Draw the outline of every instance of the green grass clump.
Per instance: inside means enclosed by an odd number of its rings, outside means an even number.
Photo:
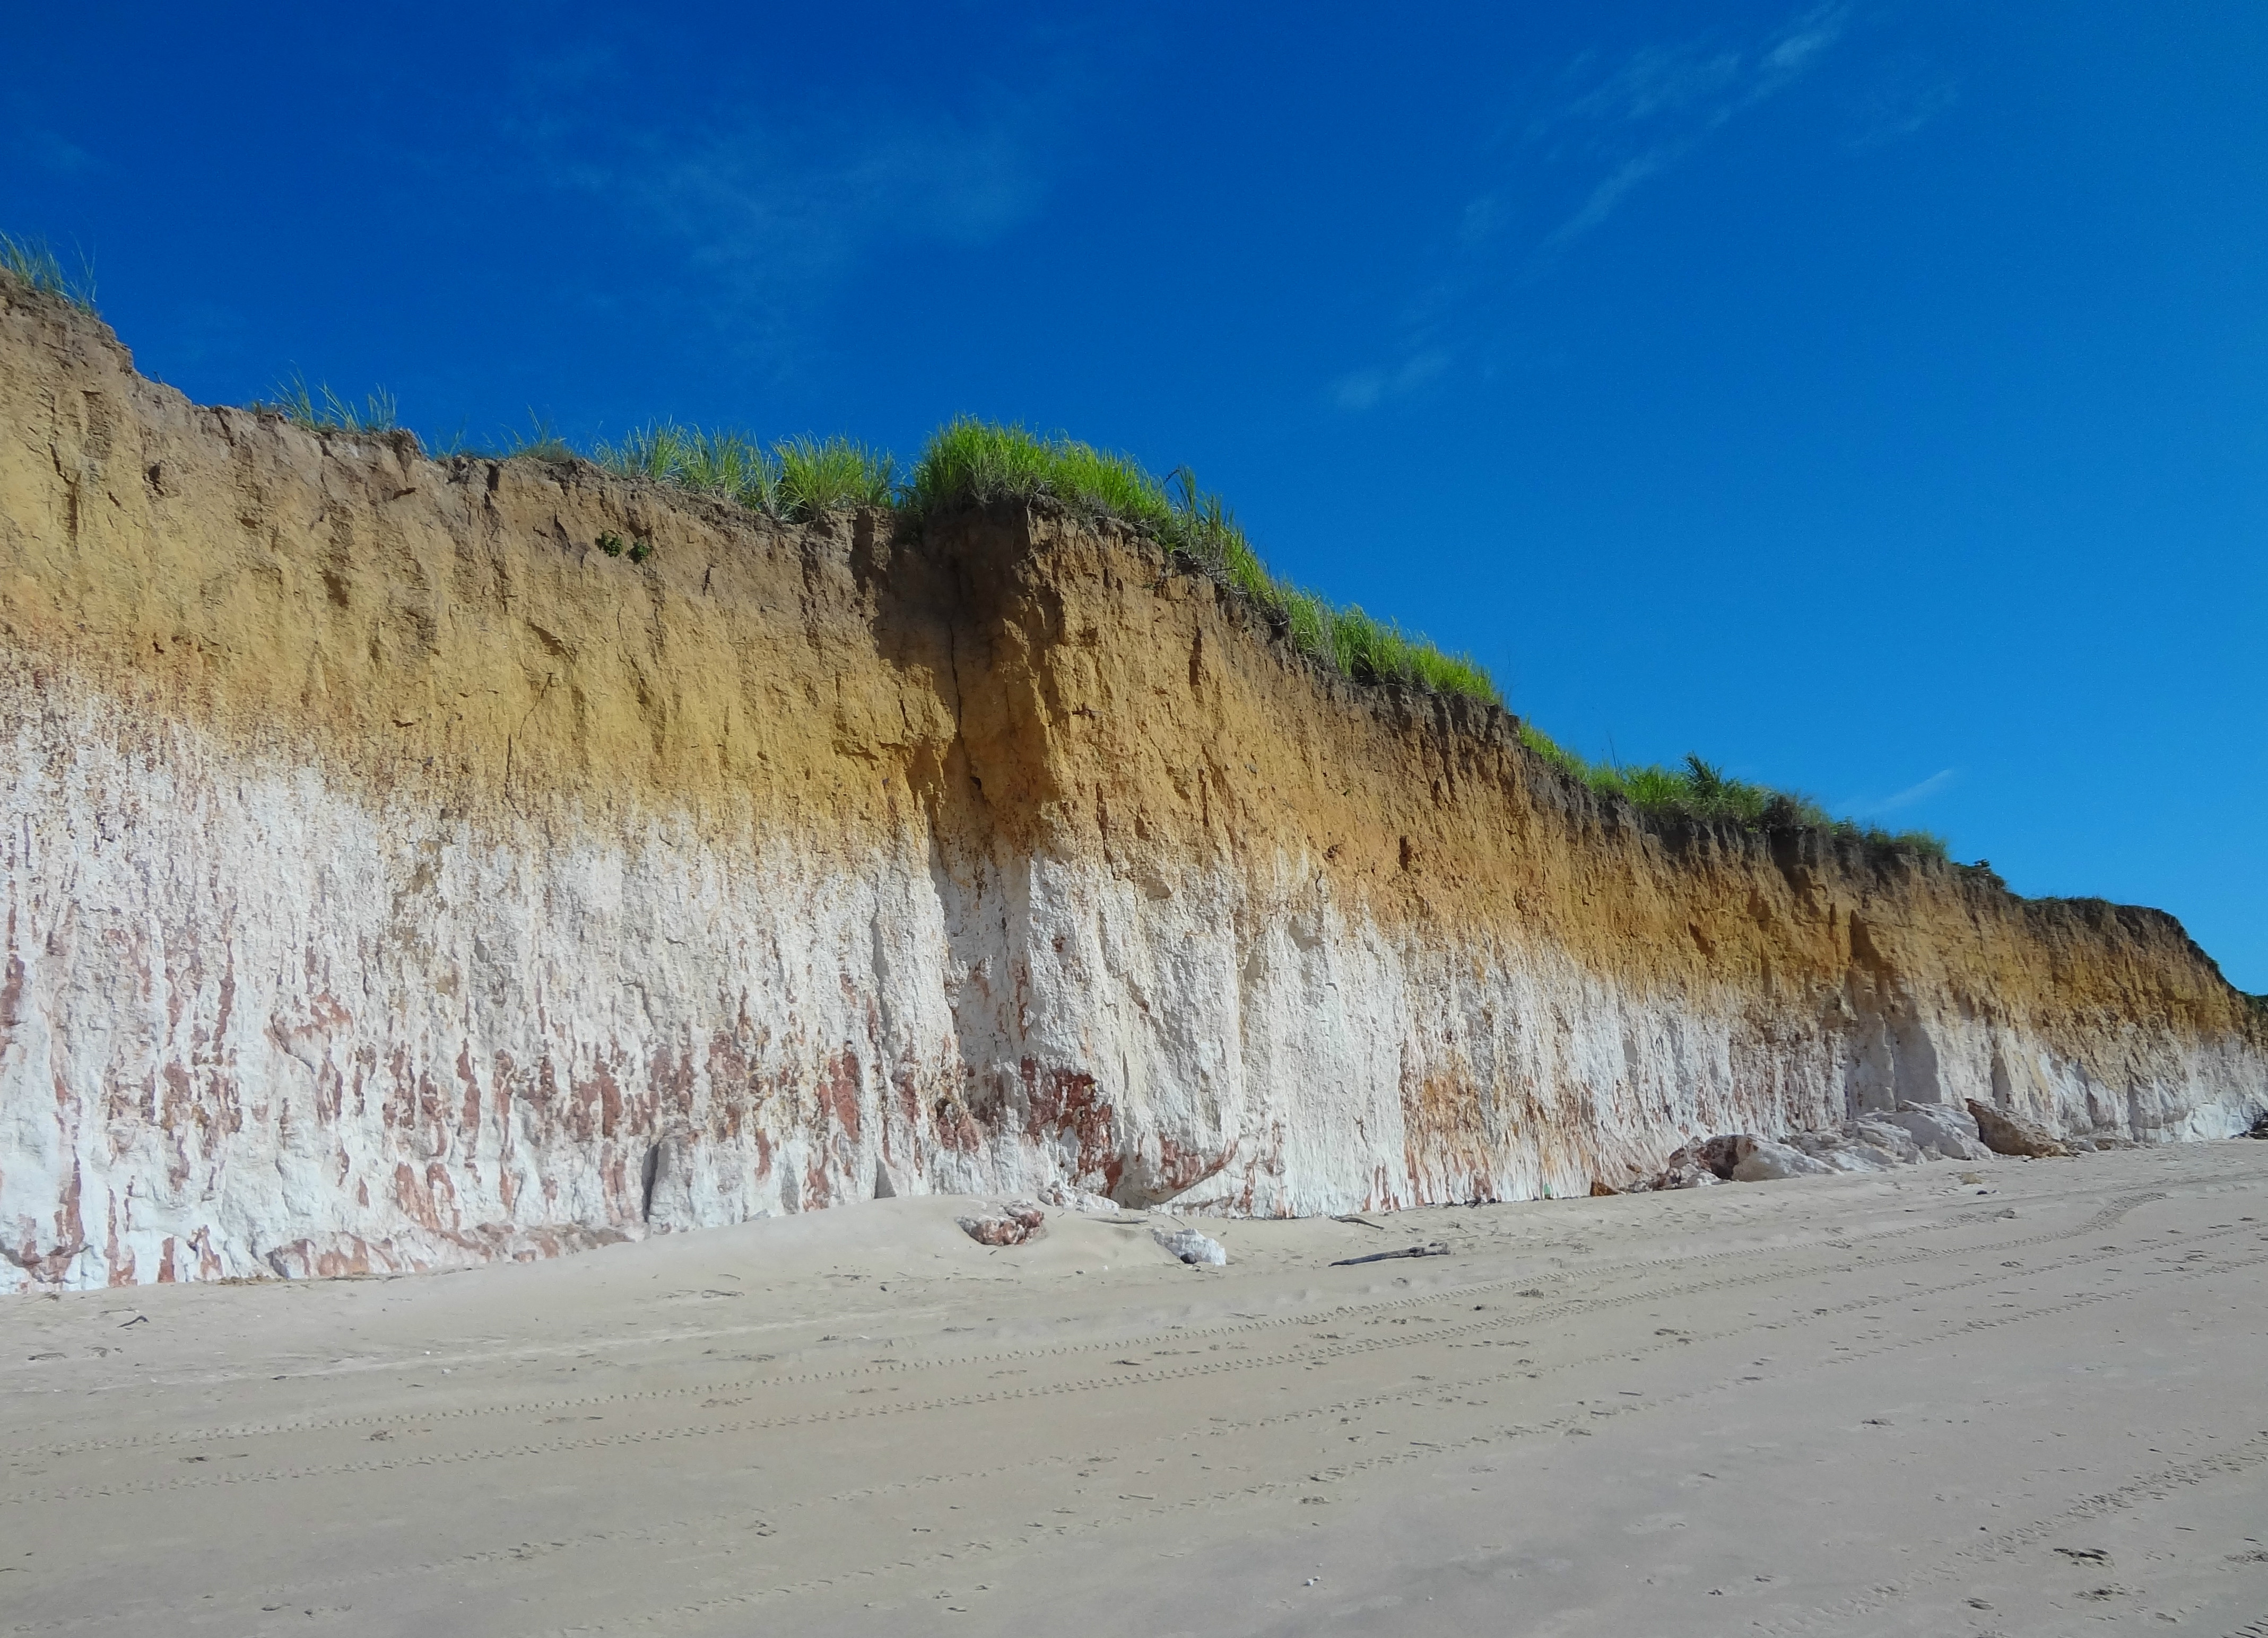
[[[45,240],[35,238],[18,239],[0,231],[0,268],[34,290],[54,295],[90,314],[96,314],[96,288],[92,262],[81,253],[77,274],[68,273],[56,255]]]
[[[359,408],[341,397],[327,384],[311,389],[304,376],[296,373],[289,379],[278,384],[273,399],[254,401],[249,408],[256,412],[277,414],[298,425],[314,430],[335,430],[366,435],[394,431],[400,426],[394,396],[382,388],[374,389]]]
[[[674,422],[660,422],[630,432],[619,444],[599,444],[592,455],[597,464],[619,473],[660,481],[730,500],[755,510],[777,511],[778,467],[769,452],[743,435],[728,432],[710,433]]]
[[[550,421],[529,408],[529,428],[525,431],[507,431],[500,458],[506,459],[522,459],[546,462],[568,462],[580,458],[579,453],[568,440],[557,433]]]
[[[619,445],[600,442],[593,447],[591,457],[596,464],[622,474],[659,480],[678,479],[687,430],[671,422],[657,422],[627,434]]]
[[[1623,798],[1650,816],[1730,822],[1749,830],[1817,829],[1838,839],[1859,841],[1872,847],[1941,860],[1948,857],[1947,841],[1932,832],[1911,830],[1896,833],[1831,815],[1812,798],[1732,777],[1692,753],[1677,768],[1589,761],[1558,744],[1532,724],[1523,722],[1518,731],[1522,744],[1562,774],[1599,793]]]
[[[764,445],[742,432],[703,430],[664,421],[631,432],[618,444],[600,444],[592,453],[597,464],[618,473],[656,480],[733,502],[746,508],[789,520],[808,519],[825,512],[893,506],[898,499],[895,457],[851,439],[802,437]]]
[[[811,518],[826,512],[893,506],[897,495],[894,456],[840,437],[821,440],[805,437],[775,444],[772,453],[777,463],[779,514],[786,518]]]
[[[1354,606],[1341,608],[1271,574],[1219,495],[1199,490],[1188,468],[1179,468],[1161,481],[1130,458],[1064,437],[1042,437],[1020,426],[1002,426],[964,416],[934,434],[901,494],[903,506],[920,518],[972,503],[1048,497],[1091,519],[1116,519],[1149,533],[1184,562],[1242,593],[1272,621],[1298,651],[1359,681],[1396,684],[1499,704],[1500,698],[1485,669],[1468,656],[1454,656]]]
[[[1379,621],[1358,606],[1335,610],[1306,594],[1295,594],[1314,603],[1333,659],[1340,670],[1361,681],[1400,683],[1445,694],[1460,694],[1496,703],[1498,695],[1487,672],[1468,656],[1447,654],[1422,638],[1410,638],[1396,625]]]
[[[705,433],[698,429],[654,429],[648,437],[654,446],[644,453],[649,468],[659,459],[667,464],[656,475],[673,479],[695,490],[720,496],[754,510],[777,511],[779,503],[779,464],[771,454],[747,436],[729,431]]]
[[[962,417],[941,428],[931,437],[902,493],[902,504],[914,515],[924,518],[966,504],[1049,497],[1092,518],[1114,518],[1163,533],[1173,525],[1173,511],[1163,485],[1131,459],[1066,437],[1042,438],[1023,429]]]

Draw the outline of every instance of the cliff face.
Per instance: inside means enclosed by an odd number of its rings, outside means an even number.
[[[438,1267],[895,1193],[1069,1186],[1193,1209],[1282,1213],[1581,1191],[1653,1164],[1690,1132],[1816,1126],[1895,1101],[1994,1100],[2055,1128],[2162,1140],[2240,1131],[2268,1098],[2268,1030],[2169,916],[2147,910],[2013,899],[1984,875],[1787,837],[1650,831],[1521,751],[1502,713],[1337,684],[1290,656],[1235,603],[1131,536],[1020,509],[967,516],[907,542],[876,515],[791,528],[565,464],[422,459],[408,439],[319,436],[147,383],[101,326],[0,280],[0,845],[7,866],[0,1032],[0,1286]],[[606,532],[654,546],[640,565],[595,549]]]

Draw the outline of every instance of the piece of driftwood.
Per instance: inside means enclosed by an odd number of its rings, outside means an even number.
[[[1359,1215],[1335,1216],[1331,1220],[1343,1223],[1356,1224],[1375,1230],[1382,1230],[1382,1226],[1370,1222],[1366,1218]]]
[[[1335,1261],[1330,1267],[1344,1267],[1390,1260],[1448,1255],[1450,1249],[1445,1243],[1432,1242],[1423,1245],[1413,1246],[1400,1250],[1385,1252]]]

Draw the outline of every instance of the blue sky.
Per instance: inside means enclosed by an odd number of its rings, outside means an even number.
[[[2029,894],[2095,894],[2171,909],[2241,987],[2268,992],[2268,9],[2255,4],[1849,4],[1253,9],[995,7],[33,7],[10,20],[0,92],[0,227],[93,252],[104,308],[147,371],[206,401],[245,401],[295,368],[352,394],[383,384],[428,438],[488,440],[534,415],[581,439],[664,415],[776,434],[846,430],[904,451],[960,411],[1068,430],[1223,489],[1278,570],[1476,654],[1521,712],[1586,753],[1664,760],[1690,751],[1891,826],[1933,827]]]

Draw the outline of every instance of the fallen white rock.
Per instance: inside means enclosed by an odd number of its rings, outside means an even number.
[[[1228,1260],[1225,1248],[1218,1242],[1193,1229],[1167,1230],[1162,1227],[1152,1227],[1152,1237],[1160,1246],[1186,1264],[1197,1265],[1225,1266]]]
[[[1821,1163],[1829,1171],[1842,1172],[1870,1172],[1886,1169],[1886,1163],[1871,1151],[1857,1147],[1845,1133],[1830,1132],[1798,1132],[1787,1134],[1781,1142],[1787,1147]]]
[[[1846,1129],[1854,1144],[1862,1150],[1871,1152],[1886,1165],[1918,1164],[1922,1157],[1917,1139],[1903,1127],[1876,1116],[1859,1116]]]
[[[2068,1157],[2073,1151],[2048,1130],[2022,1117],[1971,1098],[1968,1100],[1968,1111],[1975,1119],[1984,1142],[1994,1153],[2029,1157]]]
[[[1895,1113],[1877,1117],[1881,1121],[1894,1124],[1911,1135],[1925,1158],[1957,1159],[1985,1159],[1992,1153],[1981,1141],[1975,1120],[1964,1111],[1945,1105],[1919,1105],[1901,1100]]]
[[[1744,1133],[1692,1139],[1669,1154],[1659,1172],[1632,1179],[1621,1193],[1700,1187],[1721,1181],[1753,1181],[1787,1177],[1877,1172],[1931,1159],[1984,1158],[1994,1151],[1981,1140],[1976,1120],[1965,1112],[1945,1106],[1901,1103],[1895,1112],[1878,1112],[1855,1117],[1838,1129],[1792,1132],[1776,1140]]]
[[[1786,1144],[1759,1139],[1733,1169],[1733,1181],[1747,1182],[1831,1174],[1837,1168]]]
[[[1053,1182],[1041,1189],[1041,1198],[1044,1202],[1089,1216],[1115,1216],[1127,1209],[1118,1202],[1107,1196],[1084,1190],[1067,1183]]]

